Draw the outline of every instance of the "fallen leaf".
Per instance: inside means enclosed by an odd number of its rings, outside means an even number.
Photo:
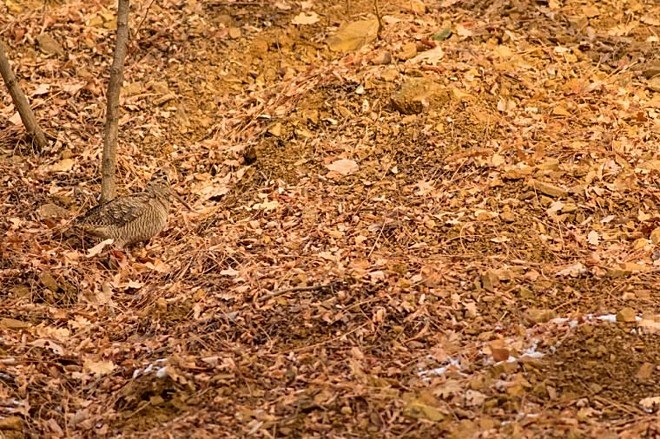
[[[643,398],[639,403],[647,412],[652,413],[656,411],[660,408],[660,396],[654,396],[656,397],[651,397]]]
[[[354,160],[346,159],[339,159],[327,165],[326,164],[326,168],[330,170],[338,173],[344,176],[349,175],[357,171],[359,168],[358,164]]]
[[[43,95],[48,93],[50,89],[50,85],[46,84],[41,84],[32,92],[32,96],[36,96]]]
[[[89,258],[93,257],[101,253],[104,248],[114,243],[114,239],[106,239],[88,250],[86,257]]]
[[[438,408],[427,404],[421,400],[413,400],[406,405],[403,412],[406,416],[417,419],[424,419],[433,422],[439,422],[445,419],[447,415]]]
[[[365,45],[375,41],[378,32],[379,24],[377,19],[357,21],[343,26],[333,35],[327,39],[327,44],[331,50],[339,52],[349,52],[354,51]]]
[[[587,272],[585,265],[579,262],[565,268],[561,270],[556,273],[557,276],[567,277],[576,277]]]
[[[552,114],[558,116],[562,116],[567,117],[571,116],[571,113],[564,107],[560,105],[553,108]]]
[[[550,197],[557,198],[565,197],[569,194],[567,190],[555,185],[548,183],[536,180],[532,180],[528,183],[530,187],[539,192]]]
[[[53,172],[65,172],[70,171],[73,167],[75,163],[75,160],[68,158],[67,159],[63,159],[56,163],[50,166],[50,171]]]
[[[70,94],[70,95],[74,95],[83,88],[84,88],[85,84],[81,83],[77,83],[75,84],[66,84],[61,86],[62,90]]]
[[[593,18],[598,16],[600,15],[600,11],[599,10],[596,6],[592,5],[589,5],[582,7],[582,11],[585,17],[589,18]]]
[[[270,201],[268,201],[261,203],[256,203],[253,207],[254,209],[261,210],[269,211],[271,210],[275,210],[280,204],[278,201],[274,200]]]
[[[126,285],[126,288],[129,289],[139,289],[143,287],[144,285],[142,282],[130,280]]]
[[[640,19],[641,22],[648,25],[653,26],[660,26],[660,19],[657,15],[655,16],[650,15],[646,14],[648,15],[643,15]]]
[[[469,389],[465,394],[465,405],[469,407],[475,407],[482,406],[486,400],[486,396],[482,393],[478,391]]]
[[[304,13],[306,12],[302,12],[296,16],[292,19],[292,23],[298,25],[309,25],[317,23],[320,19],[318,15],[314,12]]]
[[[431,182],[424,180],[420,180],[416,185],[418,189],[414,191],[415,195],[417,195],[421,196],[426,195],[432,191],[433,190],[433,186]]]
[[[638,326],[643,329],[644,333],[652,334],[656,334],[660,333],[660,320],[657,315],[655,318],[643,318],[638,322]]]
[[[96,377],[99,377],[107,375],[113,371],[117,366],[111,361],[96,361],[85,359],[83,363],[83,369],[84,371],[93,375]]]
[[[461,37],[465,38],[473,36],[473,31],[460,24],[455,25],[456,34]]]
[[[17,126],[22,124],[22,120],[19,113],[17,111],[16,113],[8,119],[10,123]]]
[[[423,61],[428,64],[435,65],[441,61],[444,56],[444,49],[440,46],[435,47],[435,48],[422,52],[415,56],[409,59],[409,63],[418,64]]]
[[[274,4],[274,5],[277,9],[284,10],[288,10],[292,9],[292,6],[290,5],[285,1],[276,1]]]
[[[25,329],[31,327],[30,323],[21,321],[19,320],[8,318],[4,318],[0,320],[0,327],[3,328],[15,330],[20,329]]]
[[[38,339],[29,343],[30,346],[33,346],[47,349],[58,355],[62,356],[65,352],[63,348],[59,345],[50,340],[44,339]]]
[[[231,268],[224,269],[220,271],[220,275],[224,276],[233,277],[240,275],[238,274],[240,273],[236,270],[230,267]]]

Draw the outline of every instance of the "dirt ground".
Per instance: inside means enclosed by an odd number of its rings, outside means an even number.
[[[119,176],[124,193],[141,189],[155,170],[166,167],[175,177],[175,189],[195,210],[175,207],[166,230],[143,247],[89,254],[94,242],[71,233],[70,220],[96,203],[107,83],[114,44],[115,2],[3,0],[0,4],[0,39],[52,145],[42,151],[31,146],[4,86],[0,98],[0,437],[163,437],[182,438],[253,437],[639,438],[660,436],[660,251],[660,54],[660,5],[654,0],[575,1],[571,0],[380,0],[376,16],[373,0],[245,1],[158,0],[132,4],[130,41],[121,101]]]

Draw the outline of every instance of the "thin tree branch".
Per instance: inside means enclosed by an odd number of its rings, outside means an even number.
[[[47,146],[47,140],[37,121],[21,88],[12,70],[4,48],[3,44],[0,40],[0,72],[7,87],[14,105],[17,109],[24,125],[26,129],[37,145],[40,150]]]
[[[124,61],[127,53],[128,35],[128,16],[130,4],[130,0],[118,0],[116,44],[112,65],[110,71],[110,77],[106,96],[107,102],[106,120],[104,130],[104,138],[102,164],[102,180],[101,203],[112,200],[116,194],[116,188],[115,179],[117,159],[116,153],[118,134],[119,108],[119,98],[123,80]]]
[[[374,0],[374,11],[378,21],[377,39],[380,40],[382,39],[383,23],[383,21],[379,6],[379,0]]]

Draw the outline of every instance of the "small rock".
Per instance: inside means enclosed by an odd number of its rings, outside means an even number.
[[[515,222],[515,216],[514,214],[508,206],[506,206],[500,216],[501,220],[507,223],[511,223]]]
[[[230,27],[229,30],[229,37],[232,39],[237,39],[241,37],[242,33],[240,28],[236,27]]]
[[[494,361],[498,362],[507,360],[510,355],[510,351],[505,345],[503,340],[499,339],[493,341],[489,343],[489,347],[491,351]]]
[[[386,65],[391,63],[392,61],[392,55],[387,51],[379,51],[371,60],[372,64],[377,65]]]
[[[392,82],[398,78],[399,76],[399,72],[396,68],[392,67],[390,67],[383,71],[380,76],[384,81],[388,82]]]
[[[556,315],[554,311],[550,309],[529,308],[525,314],[525,317],[530,321],[534,323],[543,323],[547,322],[555,317]]]
[[[636,312],[631,308],[627,307],[622,309],[616,314],[616,318],[617,322],[630,323],[632,323],[636,321]]]
[[[407,43],[402,47],[397,56],[400,60],[407,60],[412,58],[416,56],[417,54],[417,47],[415,43]]]

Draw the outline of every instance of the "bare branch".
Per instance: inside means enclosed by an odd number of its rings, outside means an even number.
[[[383,23],[382,15],[379,6],[379,0],[374,0],[374,11],[378,21],[377,39],[382,39]]]
[[[39,149],[44,149],[47,145],[47,140],[37,121],[21,88],[12,70],[4,48],[3,44],[0,40],[0,72],[8,89],[13,102],[18,111],[22,121],[27,131],[36,143]]]
[[[112,65],[110,71],[110,77],[106,96],[107,102],[106,120],[105,125],[102,164],[102,183],[101,202],[112,200],[116,194],[115,174],[117,161],[116,154],[118,134],[119,108],[119,98],[123,80],[124,61],[127,53],[128,35],[128,15],[130,4],[130,0],[118,0],[116,44]]]

